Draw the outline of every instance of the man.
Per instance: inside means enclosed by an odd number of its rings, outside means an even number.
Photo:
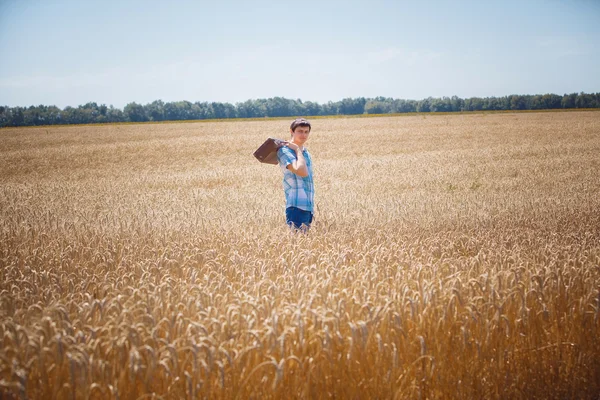
[[[310,154],[304,145],[308,139],[311,129],[310,123],[305,118],[298,118],[292,122],[290,128],[291,140],[285,142],[283,146],[277,151],[278,161],[283,173],[283,184],[286,201],[286,223],[292,228],[307,231],[312,223],[314,210],[314,190],[312,164]]]

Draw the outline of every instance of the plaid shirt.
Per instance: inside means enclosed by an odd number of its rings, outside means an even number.
[[[292,163],[297,159],[295,151],[286,146],[279,148],[277,155],[279,164],[283,172],[283,184],[286,200],[286,208],[294,207],[314,213],[314,190],[313,177],[312,162],[309,151],[304,147],[303,153],[308,171],[308,177],[301,177],[288,170],[287,166]]]

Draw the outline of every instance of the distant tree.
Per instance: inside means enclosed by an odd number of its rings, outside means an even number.
[[[151,103],[145,106],[145,115],[147,115],[151,121],[161,121],[165,120],[165,116],[164,103],[162,100],[156,100]]]
[[[80,108],[76,108],[68,106],[62,111],[62,117],[63,123],[68,124],[82,124],[87,122]]]
[[[528,109],[536,110],[541,109],[543,108],[542,97],[541,95],[534,95],[536,96],[532,96],[530,102]]]
[[[123,112],[128,121],[135,122],[141,122],[148,121],[148,116],[146,115],[144,107],[140,104],[133,102],[126,105]]]
[[[236,114],[241,118],[250,118],[265,117],[265,111],[263,108],[261,111],[260,103],[255,100],[248,100],[244,102],[236,104]]]
[[[452,111],[462,111],[463,109],[464,104],[464,100],[455,95],[451,97],[451,107]]]
[[[450,99],[446,97],[442,98],[431,98],[429,103],[429,107],[431,112],[448,112],[452,110],[452,105]]]
[[[318,115],[335,115],[336,111],[336,107],[334,106],[333,102],[329,101],[330,102],[325,103],[320,106],[320,114]]]
[[[430,112],[431,110],[431,105],[432,97],[428,97],[430,98],[423,99],[417,103],[417,112]]]
[[[5,106],[0,106],[0,127],[7,127],[9,123],[10,119],[9,111],[9,107]]]
[[[23,113],[23,125],[30,126],[41,125],[43,122],[43,118],[38,107],[31,106],[27,108],[26,108]]]
[[[488,98],[484,98],[483,101],[483,110],[501,110],[505,109],[505,103],[502,98],[490,97]]]
[[[291,100],[280,97],[275,97],[267,99],[266,107],[267,115],[270,117],[278,117],[293,116],[298,114],[296,105],[294,100]]]
[[[69,124],[158,121],[169,120],[187,120],[221,118],[249,118],[330,115],[375,114],[421,112],[448,112],[455,111],[551,109],[566,108],[600,108],[600,93],[581,93],[570,93],[562,96],[554,94],[520,95],[513,95],[501,97],[470,98],[462,99],[456,96],[437,98],[430,97],[420,100],[406,100],[379,96],[375,98],[345,98],[336,102],[319,103],[279,97],[264,99],[255,99],[235,104],[215,102],[197,102],[181,101],[164,103],[160,99],[143,106],[134,102],[126,105],[123,110],[110,106],[91,102],[75,107],[67,106],[62,111],[59,107],[42,105],[25,107],[16,107],[0,106],[0,127]]]
[[[432,97],[428,97],[428,98],[420,100],[417,104],[417,112],[431,112],[431,104],[433,99]]]
[[[190,115],[191,119],[195,120],[199,120],[204,119],[204,116],[202,107],[196,102],[197,103],[192,103],[191,107],[190,108]]]
[[[391,112],[391,104],[385,101],[385,99],[379,98],[367,101],[364,108],[364,112],[368,114],[386,114]]]
[[[321,106],[317,103],[309,101],[307,101],[303,103],[304,109],[304,115],[307,116],[313,116],[322,115],[322,110]]]
[[[568,109],[575,108],[575,101],[577,97],[577,93],[573,93],[571,94],[565,94],[562,99],[561,102],[561,107],[565,109]]]
[[[190,120],[194,119],[192,113],[192,103],[188,101],[179,101],[175,103],[175,104],[178,111],[180,121],[181,120]]]
[[[225,118],[226,118],[225,112],[225,108],[223,104],[221,103],[213,102],[211,104],[214,111],[214,118],[220,119]]]
[[[125,122],[126,118],[124,112],[117,108],[114,108],[113,105],[110,105],[107,110],[106,117],[106,122],[112,123],[121,122]]]
[[[346,98],[339,102],[337,107],[338,109],[338,114],[346,115],[350,115],[363,114],[365,111],[365,106],[367,102],[365,98],[362,97],[354,99],[350,98]]]
[[[575,100],[575,108],[592,108],[595,104],[594,98],[592,95],[588,94],[582,92],[582,93],[578,94]]]
[[[594,98],[594,102],[592,105],[593,108],[600,108],[600,92],[596,93],[590,95]]]
[[[527,105],[525,97],[521,95],[511,95],[510,98],[510,109],[513,110],[525,110],[527,107]]]
[[[237,114],[234,106],[229,103],[225,103],[213,102],[211,105],[214,112],[214,118],[221,119],[235,118]]]
[[[600,108],[600,92],[596,92],[598,93],[593,94],[594,102],[593,107],[596,108]]]
[[[236,108],[235,107],[235,106],[230,103],[224,103],[224,112],[225,118],[236,118],[238,117]]]
[[[192,103],[188,101],[179,101],[177,102],[169,102],[164,104],[164,109],[165,119],[170,121],[195,119],[193,115],[192,107]]]
[[[25,112],[25,108],[21,107],[15,107],[12,112],[13,120],[13,125],[11,126],[23,126],[25,121],[25,117],[24,112]]]
[[[205,120],[206,119],[212,119],[216,118],[215,110],[214,109],[212,105],[206,102],[204,102],[200,104]]]
[[[471,100],[470,102],[471,110],[474,111],[480,111],[484,109],[484,101],[482,98],[476,97],[474,97],[469,100]]]
[[[540,97],[541,108],[544,109],[557,109],[561,108],[561,102],[562,98],[560,96],[553,94],[545,94]]]

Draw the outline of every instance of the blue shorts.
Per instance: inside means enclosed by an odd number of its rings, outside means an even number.
[[[302,229],[308,229],[313,220],[313,216],[312,212],[303,210],[295,207],[288,207],[286,210],[286,222],[291,228]]]

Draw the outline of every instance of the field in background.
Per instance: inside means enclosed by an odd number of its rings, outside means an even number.
[[[153,398],[269,398],[598,398],[600,384],[600,112],[450,115],[315,120],[309,145],[315,165],[318,214],[309,235],[292,235],[286,229],[279,167],[257,163],[251,154],[268,136],[287,138],[289,121],[252,121],[169,124],[24,128],[0,131],[0,398]]]

